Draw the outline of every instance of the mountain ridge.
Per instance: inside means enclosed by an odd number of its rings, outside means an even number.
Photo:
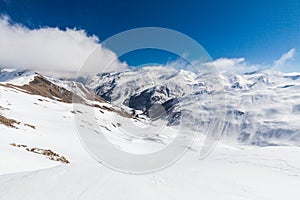
[[[74,79],[58,79],[47,77],[29,70],[0,70],[0,84],[11,84],[16,83],[17,87],[28,84],[38,76],[42,76],[48,81],[58,86],[56,89],[69,91],[83,98],[93,100],[99,97],[101,102],[109,102],[128,116],[157,119],[163,117],[169,126],[178,126],[183,117],[187,118],[189,122],[185,122],[187,126],[191,127],[196,124],[201,127],[201,134],[205,133],[213,116],[214,111],[224,110],[224,136],[240,143],[262,146],[275,145],[300,145],[300,128],[297,122],[300,118],[300,95],[296,95],[300,89],[300,73],[284,73],[270,70],[266,70],[243,74],[232,73],[219,75],[219,79],[223,87],[222,94],[214,96],[212,103],[208,101],[214,91],[208,88],[206,81],[202,76],[189,71],[177,70],[161,67],[145,67],[139,69],[121,72],[99,74],[79,82]],[[68,104],[73,101],[68,97]]]

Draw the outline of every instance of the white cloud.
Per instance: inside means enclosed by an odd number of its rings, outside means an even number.
[[[296,51],[294,48],[289,51],[288,52],[283,54],[279,59],[274,61],[273,64],[267,65],[251,64],[247,62],[246,62],[245,58],[220,58],[211,62],[205,64],[206,66],[211,67],[216,67],[218,71],[222,73],[227,72],[231,72],[242,73],[254,71],[261,69],[271,68],[279,70],[282,70],[284,66],[286,69],[288,61],[292,60],[294,58]]]
[[[245,58],[220,58],[210,62],[204,62],[200,60],[196,60],[191,63],[189,63],[185,60],[183,59],[179,59],[175,61],[166,63],[166,66],[179,70],[180,69],[188,70],[189,71],[193,71],[195,70],[205,72],[212,72],[217,71],[221,73],[230,73],[234,72],[237,73],[241,73],[252,72],[263,68],[265,66],[255,64],[251,64],[247,62],[246,62]]]
[[[262,66],[250,64],[245,61],[245,58],[220,58],[218,59],[213,61],[205,64],[206,66],[211,67],[215,67],[218,71],[222,73],[227,72],[233,72],[242,73],[254,71],[259,69]]]
[[[85,72],[92,73],[104,71],[107,65],[114,61],[107,71],[123,70],[128,66],[124,63],[120,63],[115,53],[103,47],[99,43],[99,39],[95,36],[88,36],[84,30],[70,29],[62,30],[58,28],[53,28],[47,27],[35,29],[30,29],[22,25],[11,22],[7,16],[2,16],[0,19],[0,67],[20,68],[44,71],[53,72],[70,72],[76,73],[84,62],[90,53],[95,50],[86,63]]]
[[[289,52],[283,54],[279,59],[274,61],[274,68],[284,67],[282,66],[288,62],[288,61],[293,59],[295,55],[296,51],[296,49],[292,48],[292,49],[288,51]]]

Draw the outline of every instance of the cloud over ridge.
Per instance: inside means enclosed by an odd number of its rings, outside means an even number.
[[[293,59],[295,55],[296,51],[297,50],[293,48],[291,49],[287,52],[282,55],[279,59],[274,61],[274,67],[279,67],[283,66],[286,62]]]
[[[66,28],[66,30],[62,30],[58,28],[46,27],[34,29],[30,29],[20,24],[11,22],[8,16],[0,16],[0,67],[21,68],[35,70],[54,72],[71,72],[76,73],[84,63],[86,58],[93,52],[92,58],[89,58],[87,65],[84,72],[93,73],[104,71],[114,71],[126,68],[126,64],[119,61],[115,53],[103,47],[99,43],[99,39],[95,36],[90,36],[83,30],[81,30]],[[106,68],[112,61],[116,61],[110,65],[108,70]]]
[[[127,69],[127,64],[120,62],[116,54],[112,51],[103,47],[100,43],[99,38],[94,35],[88,35],[85,30],[73,29],[67,28],[63,30],[56,27],[44,27],[31,29],[23,25],[11,21],[8,16],[2,15],[0,18],[0,68],[18,68],[34,70],[49,73],[54,76],[74,76],[84,65],[83,73],[93,74],[101,72],[120,71]],[[254,64],[247,62],[245,58],[228,58],[224,57],[205,64],[205,66],[214,67],[220,72],[231,72],[242,73],[267,68],[273,68],[279,70],[283,69],[295,56],[297,50],[293,48],[269,65]],[[175,67],[185,64],[177,61],[175,62],[166,64]],[[178,67],[183,68],[183,65]]]
[[[242,73],[254,71],[264,69],[269,69],[282,70],[284,69],[286,64],[295,57],[296,50],[297,49],[293,48],[287,52],[282,54],[280,58],[276,60],[271,64],[270,65],[252,64],[246,61],[246,59],[242,57],[240,58],[219,58],[211,62],[204,64],[207,66],[212,67],[216,67],[216,69],[220,72],[231,72]]]

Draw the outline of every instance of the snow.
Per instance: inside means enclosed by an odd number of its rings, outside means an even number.
[[[86,84],[95,90],[98,95],[108,99],[117,105],[128,105],[135,109],[140,109],[144,104],[145,99],[149,104],[162,103],[177,97],[179,104],[175,106],[175,111],[183,111],[188,114],[191,122],[190,127],[200,122],[199,127],[206,127],[212,116],[212,109],[221,113],[224,112],[225,134],[231,138],[232,142],[239,142],[247,144],[253,144],[261,146],[272,145],[300,145],[300,127],[298,121],[300,120],[299,103],[300,78],[299,73],[284,73],[272,70],[264,70],[246,74],[240,74],[232,73],[219,75],[219,80],[221,84],[214,84],[214,80],[192,72],[183,70],[176,71],[165,67],[145,67],[136,70],[110,74],[100,74],[94,77]],[[212,95],[210,94],[215,90],[219,92]],[[165,90],[159,89],[164,85]],[[213,85],[211,89],[210,84]]]
[[[73,105],[29,94],[10,88],[0,86],[0,96],[1,114],[20,122],[15,129],[0,124],[0,199],[7,200],[32,199],[133,199],[157,200],[208,199],[240,200],[245,199],[271,200],[282,199],[297,200],[300,195],[300,148],[292,145],[286,146],[269,146],[263,147],[232,143],[232,136],[228,134],[224,135],[215,148],[205,159],[201,160],[199,158],[203,138],[197,138],[190,149],[176,162],[170,166],[156,172],[137,175],[122,173],[111,169],[97,162],[87,151],[82,144],[75,127],[75,116],[79,119],[84,119],[85,113],[85,108],[79,106],[74,108],[83,112],[72,113]],[[241,100],[238,110],[245,112],[250,110],[258,123],[267,119],[273,131],[285,127],[295,130],[299,130],[299,116],[295,107],[295,114],[291,114],[293,106],[299,104],[297,88],[287,88],[291,91],[287,97],[286,88],[278,88],[277,85],[271,84],[266,86],[275,88],[276,92],[266,89],[261,91],[239,92],[232,96],[231,102]],[[134,140],[129,136],[124,134],[118,127],[114,127],[111,123],[116,123],[113,112],[105,110],[101,113],[95,109],[95,118],[102,132],[108,137],[110,141],[123,150],[132,153],[148,153],[161,148],[175,137],[176,131],[171,127],[166,128],[167,135],[162,132],[158,137],[163,140],[164,144],[154,142],[150,140]],[[42,155],[32,153],[9,144],[25,144],[31,147],[50,149],[67,158],[71,163],[65,164],[47,159]],[[125,122],[136,123],[142,126],[141,122],[135,122],[133,119],[119,118]],[[247,75],[246,82],[257,79],[257,75]],[[233,114],[232,118],[227,119],[233,124],[239,123]],[[35,125],[35,129],[25,126],[24,123]],[[247,120],[251,119],[252,114],[248,112]],[[82,122],[83,126],[89,127],[88,123]],[[112,106],[106,103],[100,103],[108,107]],[[106,128],[112,129],[110,133]],[[248,127],[251,131],[255,128]]]
[[[0,70],[0,82],[4,84],[8,83],[9,84],[13,84],[19,86],[23,86],[21,85],[27,84],[33,80],[35,75],[35,73],[31,71],[23,70],[2,69],[0,69]]]

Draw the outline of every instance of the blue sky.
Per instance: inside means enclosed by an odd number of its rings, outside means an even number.
[[[34,29],[41,27],[58,27],[64,30],[66,27],[82,29],[86,30],[89,35],[95,34],[102,41],[119,32],[138,27],[152,26],[168,28],[176,30],[188,35],[197,41],[206,49],[213,59],[226,58],[245,58],[248,63],[263,65],[271,65],[285,53],[295,48],[294,53],[288,64],[289,71],[300,71],[297,66],[300,68],[300,56],[298,56],[298,49],[300,53],[300,1],[294,0],[283,1],[279,0],[266,1],[262,0],[232,0],[188,1],[180,1],[176,0],[170,1],[155,0],[151,1],[118,1],[114,0],[106,1],[92,1],[88,0],[82,1],[59,1],[55,0],[49,1],[29,0],[16,1],[12,0],[0,0],[0,13],[9,16],[13,21]],[[144,61],[140,60],[137,62],[131,61],[133,65]],[[139,58],[145,58],[148,56],[139,56]]]

